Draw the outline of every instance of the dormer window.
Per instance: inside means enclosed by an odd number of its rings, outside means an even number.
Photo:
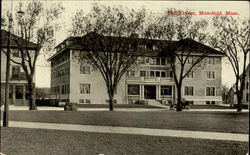
[[[153,45],[152,44],[148,44],[147,43],[146,48],[151,49],[153,49]]]
[[[146,49],[146,45],[138,45],[138,48],[141,49]]]
[[[64,42],[62,45],[61,43],[61,49],[65,47],[65,46]]]
[[[68,45],[72,44],[72,40],[67,40],[66,43],[66,45]]]
[[[152,49],[154,50],[158,50],[159,49],[158,46],[154,45],[153,45]]]

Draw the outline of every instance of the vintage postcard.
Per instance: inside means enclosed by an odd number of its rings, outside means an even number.
[[[55,1],[45,0],[3,0],[1,4],[1,111],[1,144],[0,155],[52,154],[115,155],[119,154],[130,155],[149,155],[153,154],[172,155],[187,155],[198,154],[213,155],[217,154],[238,155],[249,154],[249,81],[250,71],[249,62],[250,38],[249,1],[84,1],[62,0]]]

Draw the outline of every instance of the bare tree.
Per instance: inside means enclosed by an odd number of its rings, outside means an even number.
[[[163,43],[161,46],[162,52],[167,53],[168,59],[170,62],[171,68],[173,72],[173,75],[176,86],[177,92],[177,111],[181,111],[181,102],[182,96],[181,92],[182,86],[183,81],[188,75],[210,52],[214,52],[214,50],[197,42],[205,42],[207,33],[203,33],[208,25],[208,22],[204,20],[193,20],[192,15],[184,15],[186,16],[176,14],[176,15],[170,14],[165,14],[162,16],[158,16],[152,15],[152,20],[155,19],[155,20],[147,25],[147,28],[144,34],[146,38],[162,39],[170,41],[169,43],[164,45]],[[172,9],[167,9],[167,11],[174,12],[178,12],[178,10]],[[180,40],[176,42],[173,41]]]
[[[245,85],[246,70],[247,62],[247,55],[249,54],[250,46],[250,29],[249,25],[250,21],[248,20],[242,20],[235,18],[231,16],[215,16],[213,19],[213,25],[215,29],[215,31],[211,38],[210,44],[215,48],[216,48],[223,52],[226,56],[233,69],[236,81],[235,82],[235,87],[237,96],[237,100],[238,104],[237,106],[237,110],[239,113],[242,109],[242,103],[241,105],[243,92]],[[242,75],[241,73],[242,70]]]
[[[59,18],[61,14],[64,9],[60,3],[51,5],[50,7],[46,7],[43,3],[36,1],[32,1],[27,4],[24,11],[24,15],[20,15],[23,13],[20,9],[18,13],[17,11],[16,20],[17,22],[13,32],[21,37],[16,39],[16,43],[18,47],[18,49],[21,54],[21,62],[11,59],[11,61],[17,64],[21,65],[25,73],[26,78],[28,82],[28,88],[30,101],[29,106],[29,110],[36,110],[35,99],[35,88],[34,81],[35,67],[37,60],[38,56],[43,52],[49,52],[53,47],[55,41],[54,36],[55,31],[59,28],[55,21]],[[29,46],[33,46],[31,51],[29,47],[31,47]]]
[[[82,52],[79,58],[80,62],[89,63],[93,68],[98,70],[101,74],[105,82],[107,88],[107,92],[109,97],[109,110],[113,112],[113,107],[114,97],[115,91],[119,82],[128,69],[134,65],[137,59],[143,53],[137,50],[137,45],[140,44],[138,39],[134,33],[140,34],[144,22],[145,16],[145,10],[143,9],[138,11],[125,9],[121,7],[112,7],[101,5],[94,3],[90,13],[85,15],[83,11],[77,12],[75,16],[72,20],[72,27],[70,31],[70,35],[81,35],[86,34],[82,41],[82,45],[89,48],[89,52]]]

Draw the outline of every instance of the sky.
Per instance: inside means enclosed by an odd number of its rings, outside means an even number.
[[[59,20],[61,26],[61,30],[55,33],[56,44],[58,44],[67,38],[68,35],[67,32],[70,27],[71,20],[77,10],[84,10],[85,14],[89,12],[91,8],[91,4],[94,2],[112,6],[115,5],[121,5],[130,9],[139,9],[143,7],[149,11],[156,12],[160,14],[164,14],[167,7],[168,8],[174,8],[178,10],[187,10],[185,9],[191,10],[195,12],[204,11],[220,11],[224,12],[227,11],[238,12],[239,15],[236,15],[240,18],[249,18],[249,2],[245,1],[99,1],[82,1],[65,0],[61,1],[55,1],[57,2],[61,2],[65,9]],[[47,61],[48,57],[41,55],[38,60],[36,67],[35,81],[37,87],[50,87],[50,65]],[[231,87],[235,80],[234,76],[233,71],[230,65],[226,63],[226,59],[223,59],[222,66],[222,84],[226,85],[229,87]],[[2,0],[2,14],[11,8],[11,0]],[[17,9],[20,1],[24,3],[28,1],[18,0],[13,0],[13,10]],[[210,19],[211,15],[195,16],[195,18],[199,18]],[[46,5],[50,5],[52,1],[43,1]]]

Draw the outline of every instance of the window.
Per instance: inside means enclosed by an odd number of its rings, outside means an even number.
[[[193,78],[194,76],[194,75],[193,71],[190,71],[187,76],[187,78]]]
[[[87,99],[85,100],[86,104],[90,104],[91,102],[91,100],[89,99]]]
[[[160,65],[160,58],[156,58],[156,65]]]
[[[155,59],[154,58],[150,58],[149,62],[150,60],[149,64],[150,62],[150,65],[155,65]]]
[[[139,89],[140,91],[139,85],[128,85],[128,95],[139,95]]]
[[[186,59],[188,59],[188,64],[193,64],[193,59],[194,58],[190,57]]]
[[[61,93],[64,94],[65,94],[65,85],[62,85]]]
[[[80,66],[80,74],[90,74],[90,67],[88,66]]]
[[[29,91],[28,86],[25,86],[26,93],[25,91],[26,95],[25,93],[25,98],[27,99],[31,98],[29,96]]]
[[[16,88],[15,94],[15,98],[18,99],[22,99],[23,97],[23,86],[16,86],[15,90]]]
[[[70,92],[69,84],[67,84],[66,87],[66,93],[69,94]]]
[[[17,79],[19,76],[20,70],[20,66],[12,66],[12,77],[13,79]]]
[[[69,92],[69,84],[65,84],[67,85],[62,85],[61,88],[61,93],[64,94],[68,94]]]
[[[193,96],[193,87],[187,86],[189,87],[185,87],[185,92],[183,93],[187,96]]]
[[[169,77],[173,77],[173,71],[170,71],[169,73]]]
[[[161,65],[166,65],[166,59],[165,58],[161,58]]]
[[[129,71],[129,76],[134,77],[135,77],[135,71]]]
[[[65,74],[68,75],[69,75],[70,70],[69,67],[66,67],[65,70]]]
[[[13,86],[11,85],[9,85],[9,98],[10,100],[13,96]]]
[[[249,95],[250,94],[246,93],[246,101],[249,101]]]
[[[140,71],[140,76],[142,77],[146,77],[146,71]]]
[[[155,76],[155,72],[154,71],[150,71],[150,77],[154,77]]]
[[[246,82],[246,87],[247,91],[249,88],[249,84],[250,83]]]
[[[161,71],[161,77],[166,77],[166,72],[165,71]]]
[[[149,58],[147,57],[146,56],[145,61],[148,65],[149,61]]]
[[[215,72],[211,71],[207,71],[206,74],[207,74],[207,78],[210,79],[214,79],[215,77]]]
[[[215,87],[206,87],[206,96],[215,96]]]
[[[80,84],[80,93],[83,94],[90,94],[90,84]]]
[[[65,72],[64,67],[61,71],[62,76],[66,75],[65,74]]]
[[[172,86],[161,86],[161,95],[172,95]]]
[[[215,58],[208,58],[208,64],[215,64]]]
[[[156,71],[156,77],[160,77],[160,71]]]
[[[172,60],[170,59],[172,58],[168,57],[165,59],[167,60],[167,64],[170,64]]]
[[[139,64],[145,64],[145,59],[146,58],[143,57],[139,58]]]
[[[84,99],[79,99],[79,103],[84,103]]]

